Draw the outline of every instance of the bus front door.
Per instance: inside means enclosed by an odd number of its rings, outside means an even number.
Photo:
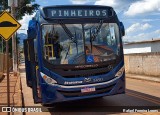
[[[41,102],[41,100],[38,96],[38,90],[37,92],[38,86],[38,82],[37,84],[38,78],[39,77],[35,75],[37,75],[36,73],[36,69],[38,64],[35,59],[34,44],[34,39],[27,39],[25,40],[24,41],[24,47],[25,61],[26,73],[26,77],[27,85],[32,87],[33,98],[35,103],[37,103]]]

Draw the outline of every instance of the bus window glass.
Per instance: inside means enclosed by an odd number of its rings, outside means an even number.
[[[119,43],[119,33],[117,24],[113,23],[105,23],[101,24],[97,23],[89,23],[85,24],[63,24],[47,25],[43,25],[42,30],[43,38],[43,50],[44,58],[49,62],[55,65],[58,64],[83,64],[90,63],[107,61],[109,60],[116,59],[118,45]],[[82,27],[83,25],[84,29],[83,31]],[[84,31],[84,35],[83,37],[83,33]]]
[[[78,63],[84,64],[85,60],[84,51],[84,47],[82,38],[82,25],[78,24],[66,24],[64,25],[44,25],[43,28],[42,32],[43,34],[43,46],[44,58],[48,60],[50,63],[55,64],[80,64]],[[78,57],[78,60],[74,60],[75,58],[77,59]],[[68,30],[65,29],[67,28]]]

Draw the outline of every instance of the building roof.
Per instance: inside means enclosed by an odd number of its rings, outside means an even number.
[[[124,43],[124,45],[139,44],[146,43],[156,42],[160,42],[160,38],[156,39],[155,39],[143,41],[132,42]]]

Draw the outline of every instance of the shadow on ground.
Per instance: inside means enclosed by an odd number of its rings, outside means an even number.
[[[119,113],[123,112],[123,109],[160,109],[160,98],[147,94],[127,89],[126,92],[127,92],[126,94],[122,94],[111,96],[107,96],[102,98],[88,99],[75,101],[59,103],[55,104],[47,105],[49,106],[45,107],[47,110],[48,111],[55,115],[55,113],[62,113],[66,115],[70,115],[70,112],[76,114],[80,112],[91,112],[95,113],[96,112],[100,112],[101,114],[102,115],[108,113]],[[137,97],[138,94],[141,98]],[[159,104],[157,103],[155,102],[159,102]],[[136,96],[134,96],[135,93]],[[150,100],[151,98],[152,100],[152,101]],[[130,95],[131,93],[132,95]]]

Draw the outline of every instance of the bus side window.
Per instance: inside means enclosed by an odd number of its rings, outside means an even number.
[[[116,44],[115,34],[114,27],[115,26],[111,25],[109,26],[111,38],[111,44],[112,46]]]
[[[111,46],[111,38],[110,31],[108,27],[106,27],[106,31],[107,35],[106,37],[108,46]]]
[[[48,32],[47,32],[45,36],[45,40],[44,38],[45,42],[44,40],[45,43],[44,48],[45,46],[45,50],[44,53],[45,51],[45,56],[47,60],[48,60],[54,57],[53,44],[53,34]]]
[[[60,36],[57,30],[56,32],[54,29],[54,25],[53,27],[48,28],[48,30],[47,30],[45,35],[44,38],[44,50],[45,58],[48,60],[53,62],[54,64],[54,60],[55,60],[59,58],[60,58],[60,54],[62,47],[61,45],[60,47],[60,41],[59,43]]]

